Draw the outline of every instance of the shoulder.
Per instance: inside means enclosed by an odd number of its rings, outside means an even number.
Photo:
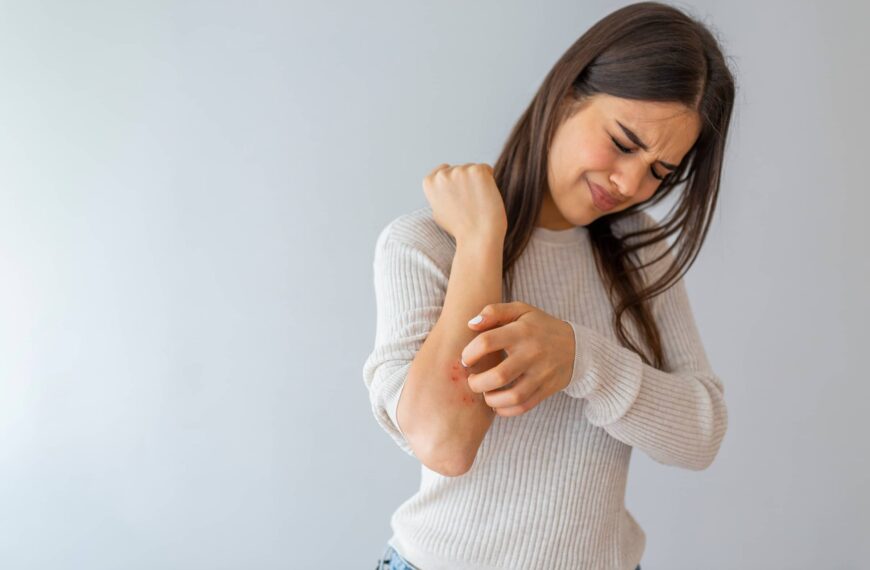
[[[452,236],[441,228],[435,221],[431,206],[426,206],[399,215],[388,222],[379,233],[376,244],[376,253],[382,251],[388,247],[397,245],[428,257],[448,273],[455,253],[456,243]]]

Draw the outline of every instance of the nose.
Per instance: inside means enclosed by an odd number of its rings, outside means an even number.
[[[639,161],[632,161],[623,165],[611,175],[610,180],[615,187],[614,191],[619,193],[626,200],[631,199],[638,191],[643,181],[646,171],[646,167]]]

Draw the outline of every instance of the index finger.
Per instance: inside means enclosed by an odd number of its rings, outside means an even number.
[[[512,326],[513,322],[481,333],[471,340],[462,351],[460,355],[460,359],[463,365],[467,368],[474,366],[478,361],[486,355],[504,349],[506,349],[514,344],[515,337],[515,333]]]
[[[447,163],[441,163],[430,172],[427,175],[427,177],[434,175],[436,172],[445,167],[451,166]]]

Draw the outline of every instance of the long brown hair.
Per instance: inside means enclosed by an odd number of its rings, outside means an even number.
[[[549,191],[547,173],[549,147],[557,127],[572,114],[576,102],[596,93],[637,100],[682,103],[698,112],[703,123],[698,139],[676,170],[667,177],[649,200],[595,220],[587,226],[599,273],[607,284],[614,303],[613,326],[621,343],[640,355],[645,363],[661,369],[663,363],[661,340],[648,301],[677,282],[693,264],[705,238],[716,204],[735,91],[734,80],[714,34],[702,23],[674,7],[658,2],[640,2],[618,9],[597,22],[566,51],[549,72],[531,102],[514,127],[494,167],[494,178],[504,200],[508,223],[504,249],[503,273],[506,277],[508,293],[512,288],[512,269],[528,243],[540,211],[543,196]],[[677,188],[683,188],[677,202],[659,226],[617,236],[611,225],[665,199]],[[676,232],[674,244],[648,263],[652,264],[669,255],[674,261],[656,282],[648,284],[639,276],[642,268],[636,251],[667,239]],[[634,319],[653,358],[649,358],[628,336],[621,320],[626,310]],[[633,241],[649,234],[653,236],[645,241]]]

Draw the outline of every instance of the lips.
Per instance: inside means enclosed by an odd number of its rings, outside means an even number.
[[[587,180],[593,200],[597,208],[603,211],[607,211],[612,209],[621,203],[621,200],[616,199],[601,187],[593,183],[587,179]]]

